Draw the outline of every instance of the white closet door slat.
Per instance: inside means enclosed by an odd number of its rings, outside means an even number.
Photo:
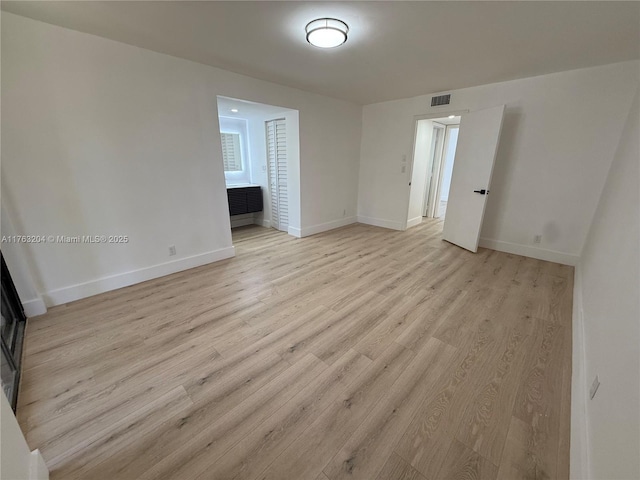
[[[272,223],[274,227],[280,230],[287,231],[289,219],[288,202],[287,174],[286,135],[286,125],[284,119],[266,121],[267,149],[269,176],[272,216]]]

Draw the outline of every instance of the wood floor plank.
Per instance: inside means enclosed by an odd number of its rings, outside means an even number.
[[[557,478],[558,452],[560,445],[560,412],[567,410],[562,408],[563,399],[566,403],[566,393],[563,397],[562,380],[568,382],[562,364],[568,360],[563,351],[565,328],[552,323],[544,322],[538,334],[537,341],[529,353],[529,358],[514,405],[513,416],[524,423],[527,428],[517,425],[515,438],[519,439],[527,453],[528,462],[519,468],[530,474],[543,475],[548,478]]]
[[[272,463],[268,469],[258,477],[262,480],[277,480],[286,478],[294,471],[302,478],[308,478],[325,466],[348,439],[351,434],[362,422],[370,411],[394,384],[398,377],[414,357],[414,353],[397,344],[391,344],[377,360],[367,367],[365,371],[347,386],[343,394],[328,408]]]
[[[403,459],[394,452],[389,458],[380,473],[375,480],[426,480],[426,478],[422,475]]]
[[[145,479],[299,479],[334,480],[348,478],[438,480],[442,478],[568,478],[573,268],[481,248],[476,255],[441,240],[443,219],[430,219],[403,232],[356,224],[300,239],[272,229],[249,225],[232,231],[236,257],[48,309],[48,314],[28,320],[17,415],[31,449],[39,448],[52,468],[51,480],[82,478],[118,480]]]
[[[145,439],[156,435],[164,426],[178,416],[183,414],[193,404],[182,387],[178,387],[153,402],[151,402],[142,409],[111,425],[108,429],[97,433],[90,441],[77,446],[74,455],[68,449],[57,464],[55,458],[50,461],[49,465],[55,469],[55,475],[67,479],[81,479],[96,475],[96,467],[103,463],[110,463],[114,458],[118,458],[125,452]]]
[[[121,364],[117,371],[94,375],[92,383],[83,382],[76,385],[67,394],[58,396],[37,390],[40,396],[34,401],[33,405],[25,408],[29,416],[27,424],[29,437],[37,441],[43,437],[49,437],[48,441],[40,443],[42,451],[46,452],[49,444],[60,439],[93,418],[101,419],[103,414],[107,423],[109,416],[119,414],[113,408],[116,404],[123,412],[130,408],[136,408],[136,402],[142,401],[146,392],[151,393],[181,385],[185,379],[190,377],[192,366],[220,362],[219,355],[207,348],[196,348],[206,341],[206,335],[188,343],[180,344],[169,350],[155,351],[153,356],[142,356],[139,362]]]
[[[369,302],[359,310],[358,318],[354,318],[350,315],[351,322],[342,321],[330,335],[325,335],[317,340],[309,347],[313,353],[327,363],[332,364],[346,352],[359,342],[365,335],[385,320],[384,319],[390,315],[394,308],[405,300],[401,295],[387,300],[383,302],[381,297],[376,296],[374,300]],[[348,314],[344,314],[344,318],[349,318]]]
[[[333,480],[349,478],[360,479],[370,479],[376,477],[393,451],[393,447],[406,428],[423,398],[444,372],[455,353],[456,349],[433,338],[415,357],[383,399],[373,408],[370,414],[323,470]]]
[[[529,339],[524,332],[515,330],[510,333],[506,341],[497,345],[495,351],[499,352],[499,358],[487,365],[485,371],[486,375],[480,375],[481,381],[473,381],[473,393],[464,412],[461,416],[459,425],[455,438],[487,459],[495,464],[499,464],[508,431],[508,425],[516,395],[525,357],[525,342]]]
[[[184,478],[219,478],[230,479],[253,478],[269,466],[313,421],[319,415],[335,401],[337,397],[344,389],[344,383],[350,383],[349,379],[353,380],[372,362],[362,355],[352,350],[348,352],[307,386],[297,395],[287,402],[269,418],[244,437],[234,449],[243,452],[242,458],[234,451],[230,451],[212,463],[210,459],[200,458],[200,462],[194,463]]]
[[[265,324],[259,323],[254,326],[254,336],[245,338],[242,342],[238,342],[228,354],[232,354],[238,351],[250,351],[255,353],[259,349],[268,349],[276,353],[289,362],[293,363],[308,353],[308,345],[321,335],[323,331],[333,328],[335,323],[339,321],[340,317],[321,304],[304,311],[297,308],[284,310],[276,319],[267,316],[264,320]],[[273,328],[273,324],[278,324],[279,328]]]
[[[172,423],[167,425],[152,438],[148,438],[127,450],[126,455],[121,455],[118,462],[103,462],[94,471],[94,478],[144,478],[151,479],[186,478],[183,473],[192,468],[193,464],[204,459],[214,461],[232,448],[244,437],[269,417],[291,398],[296,395],[328,367],[312,355],[308,355],[293,366],[284,371],[272,381],[251,395],[224,415],[217,417],[211,404],[195,405]]]
[[[38,446],[47,461],[62,455],[84,438],[92,434],[96,431],[102,431],[110,425],[129,414],[142,408],[155,397],[166,393],[174,387],[160,383],[136,388],[129,387],[125,390],[119,389],[112,390],[108,389],[96,391],[88,391],[82,397],[82,403],[71,402],[70,406],[61,411],[50,421],[36,423],[29,420],[31,427],[26,432],[27,439]],[[96,404],[93,409],[86,405]]]
[[[511,417],[511,421],[505,446],[496,478],[500,480],[529,480],[534,479],[561,478],[559,477],[549,476],[549,472],[554,473],[548,466],[545,471],[544,459],[538,456],[538,452],[543,452],[546,447],[546,439],[537,436],[534,428],[516,417]],[[541,449],[539,442],[543,442]]]
[[[227,410],[267,383],[273,378],[290,366],[277,355],[271,352],[262,352],[258,355],[244,358],[236,362],[231,361],[195,368],[191,379],[184,382],[184,386],[191,399],[198,404],[203,402],[218,404],[220,412]]]
[[[137,418],[155,410],[157,406],[166,404],[173,405],[174,400],[180,402],[178,406],[183,409],[185,403],[191,403],[182,387],[177,387],[170,390],[156,398],[144,398],[148,400],[138,408],[132,409],[131,413],[110,418],[109,422],[102,422],[86,426],[68,437],[63,449],[59,443],[54,445],[58,448],[48,448],[46,457],[47,465],[51,468],[70,460],[87,448],[105,440],[110,442],[110,438],[119,430],[123,428],[128,428],[135,423]]]
[[[383,353],[391,343],[395,341],[406,329],[418,319],[427,314],[430,310],[430,303],[426,300],[430,298],[429,293],[425,292],[421,295],[402,295],[398,297],[400,301],[392,309],[385,313],[385,318],[374,327],[368,330],[368,332],[360,341],[355,344],[354,349],[367,356],[368,358],[375,359]]]
[[[440,378],[423,400],[400,440],[394,449],[397,453],[428,478],[435,478],[444,461],[460,422],[463,414],[475,392],[473,388],[474,379],[481,375],[490,364],[498,343],[488,330],[479,327],[473,339],[461,345],[451,363],[450,367]]]
[[[443,480],[495,480],[498,472],[497,467],[477,453],[459,442],[454,440],[445,459],[444,463],[436,478]]]
[[[23,379],[21,383],[21,393],[18,406],[21,414],[31,416],[30,412],[34,412],[42,407],[35,405],[47,398],[66,399],[76,394],[80,389],[84,389],[88,383],[93,387],[95,386],[94,373],[93,369],[88,367],[80,367],[71,369],[67,368],[53,368],[48,364],[43,364],[31,370]]]
[[[427,305],[427,310],[423,313],[419,310],[411,314],[417,316],[416,321],[414,321],[398,337],[397,342],[415,351],[420,350],[429,340],[437,329],[446,321],[449,313],[463,302],[468,292],[463,290],[455,289],[441,291],[429,298]]]
[[[538,282],[544,291],[539,297],[537,304],[538,308],[534,315],[550,322],[565,326],[570,326],[572,314],[573,275],[561,276],[542,274],[538,278]]]

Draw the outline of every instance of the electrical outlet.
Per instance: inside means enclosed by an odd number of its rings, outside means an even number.
[[[599,379],[597,375],[596,376],[593,381],[592,385],[590,389],[590,399],[593,399],[595,396],[600,385]]]
[[[343,212],[343,217],[347,216],[346,215],[346,209],[344,209]]]
[[[175,245],[171,245],[170,247],[169,245],[169,255],[172,256],[176,255],[176,249]]]
[[[534,236],[534,244],[540,244],[542,239],[542,235],[538,234]]]

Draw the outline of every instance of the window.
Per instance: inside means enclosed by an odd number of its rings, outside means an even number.
[[[242,152],[240,134],[236,133],[221,133],[222,152],[223,156],[224,170],[226,172],[240,172],[243,170],[242,159]]]

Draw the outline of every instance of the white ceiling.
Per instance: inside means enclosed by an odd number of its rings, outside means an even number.
[[[640,2],[511,2],[453,1],[431,2],[376,1],[336,2],[292,1],[277,2],[159,1],[2,1],[2,9],[17,14],[282,84],[364,104],[639,58],[640,42]],[[305,40],[304,27],[310,20],[325,16],[341,18],[350,25],[348,43],[336,49],[324,50],[310,46]]]

